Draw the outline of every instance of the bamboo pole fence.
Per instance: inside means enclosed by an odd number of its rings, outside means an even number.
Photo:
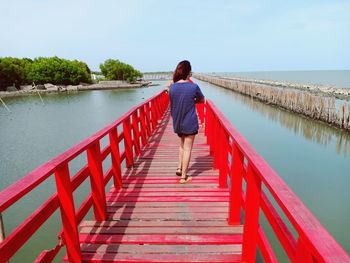
[[[350,131],[350,104],[346,101],[341,101],[341,103],[336,103],[336,98],[321,96],[306,91],[296,90],[288,88],[281,88],[252,82],[248,82],[200,74],[194,74],[194,77],[198,79],[251,97],[272,105],[278,106],[285,109],[331,125],[345,130]]]

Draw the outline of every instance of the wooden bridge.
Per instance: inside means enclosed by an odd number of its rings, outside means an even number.
[[[151,80],[171,80],[173,75],[172,72],[160,72],[158,73],[154,72],[155,73],[150,72],[148,73],[144,73],[143,75],[143,79],[148,81]]]
[[[116,121],[54,159],[39,167],[0,193],[0,214],[51,176],[55,177],[58,192],[48,199],[0,243],[0,262],[7,262],[47,220],[56,210],[60,209],[63,230],[58,235],[62,241],[53,249],[39,252],[36,262],[52,262],[62,247],[66,247],[67,254],[64,260],[74,262],[255,262],[258,250],[265,262],[278,262],[274,251],[260,223],[262,212],[291,262],[350,262],[350,257],[336,242],[282,180],[235,129],[211,101],[197,105],[201,127],[195,142],[189,173],[194,180],[187,184],[179,184],[175,174],[178,157],[178,138],[172,133],[168,94],[161,92],[145,102],[133,108]],[[73,192],[88,178],[90,179],[91,193],[78,209],[74,205]],[[74,175],[70,176],[69,163],[80,155],[87,155],[87,163]],[[102,163],[109,155],[111,159],[110,168],[103,172]],[[92,206],[95,220],[82,221]],[[113,186],[106,195],[105,186],[113,177]],[[109,144],[101,150],[101,140],[107,136]]]

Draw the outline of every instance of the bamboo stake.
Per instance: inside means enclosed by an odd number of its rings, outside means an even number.
[[[0,212],[0,243],[4,241],[5,239],[5,232],[3,220],[2,214]]]
[[[344,102],[344,106],[342,106],[337,110],[336,105],[336,101],[335,97],[327,98],[310,93],[306,91],[294,90],[286,88],[282,88],[277,86],[270,86],[252,81],[247,80],[247,81],[242,80],[230,79],[201,75],[195,75],[195,77],[201,80],[206,81],[219,86],[247,95],[251,98],[256,98],[268,104],[276,105],[296,113],[302,114],[311,118],[325,122],[344,129],[350,129],[350,104]]]
[[[38,94],[40,98],[42,103],[44,104],[44,102],[39,91],[38,90],[36,85],[35,84],[34,82],[33,84],[34,86],[36,91],[37,91]]]
[[[0,99],[3,105],[7,110],[7,111],[11,113],[11,111],[10,110],[0,96]]]

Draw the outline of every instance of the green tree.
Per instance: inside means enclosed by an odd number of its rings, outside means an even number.
[[[82,82],[87,83],[91,83],[91,72],[86,63],[76,60],[72,61],[56,57],[44,58],[46,57],[40,57],[33,60],[25,58],[22,59],[9,57],[0,58],[0,90],[4,90],[9,86],[14,84],[18,88],[24,84],[29,84],[33,83],[40,84],[50,83],[54,84],[71,85],[76,85]]]
[[[15,88],[20,88],[20,85],[28,83],[26,78],[27,72],[30,67],[32,63],[32,60],[26,58],[22,59],[10,57],[3,57],[5,58],[0,58],[0,90],[4,90],[9,86],[14,85],[17,87]]]
[[[125,80],[131,82],[135,81],[137,78],[142,77],[142,73],[139,71],[135,69],[130,65],[122,62],[118,60],[108,59],[102,64],[100,64],[100,68],[102,73],[108,81],[109,80]]]
[[[69,85],[76,85],[80,83],[80,82],[91,83],[91,72],[86,63],[79,61],[75,60],[71,61],[63,59],[57,57],[53,57],[49,58],[40,57],[35,59],[34,59],[27,76],[28,80],[37,84],[42,84],[47,83]]]

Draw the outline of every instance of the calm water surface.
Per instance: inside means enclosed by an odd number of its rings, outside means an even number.
[[[347,188],[350,184],[350,135],[326,125],[277,109],[224,89],[198,81],[205,95],[216,103],[237,128],[272,166],[341,245],[350,253],[350,204],[350,192]],[[115,91],[90,91],[71,94],[55,94],[43,96],[44,105],[36,95],[9,99],[5,101],[13,113],[8,113],[0,106],[0,190],[22,177],[27,173],[89,136],[120,116],[130,108],[162,89],[162,86],[142,89]],[[39,251],[53,247],[56,243],[55,236],[59,229],[59,216],[57,212],[52,219],[30,241],[11,262],[23,262],[24,257],[29,263],[37,256]],[[49,179],[44,185],[4,214],[6,230],[8,233],[45,198],[55,192],[53,180]],[[86,197],[89,185],[83,185],[75,195],[77,200],[76,206]],[[71,164],[72,171],[81,163],[87,160],[79,160]],[[48,241],[40,245],[39,238],[44,238]],[[285,261],[283,253],[278,255],[282,261]],[[269,234],[271,241],[273,235]]]

